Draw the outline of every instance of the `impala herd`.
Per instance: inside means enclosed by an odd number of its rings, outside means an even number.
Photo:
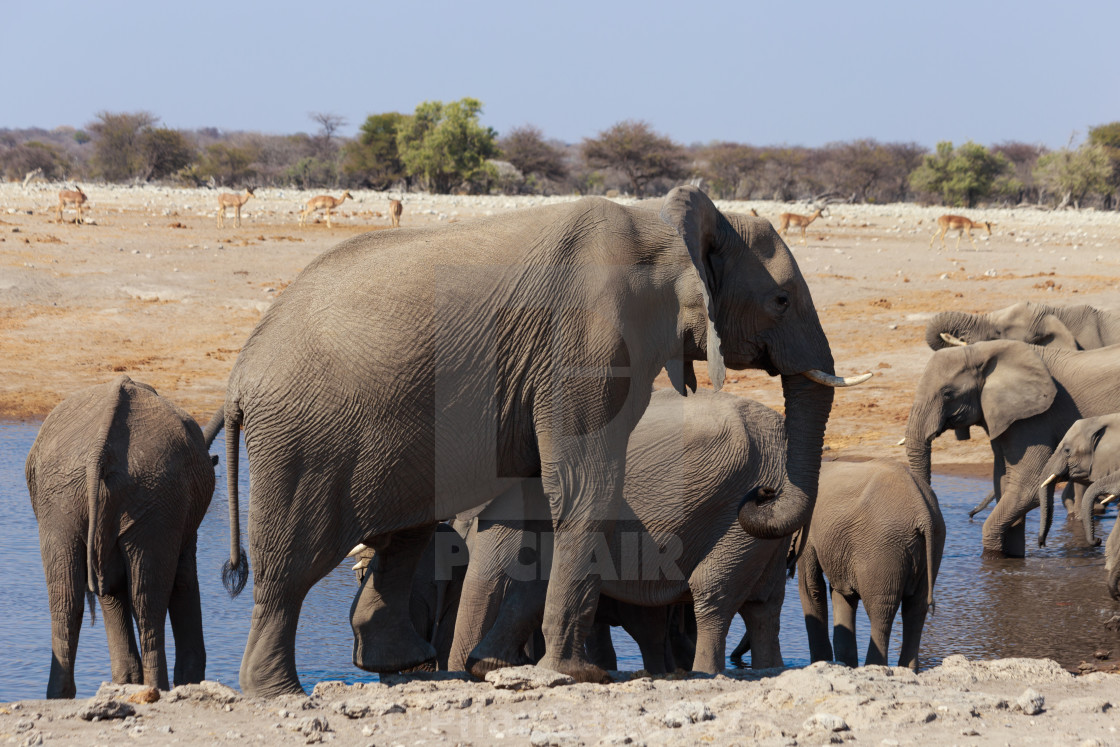
[[[939,238],[941,247],[946,248],[945,236],[948,231],[957,231],[957,242],[955,248],[959,248],[962,237],[966,235],[975,250],[976,246],[972,233],[973,229],[983,230],[991,237],[993,223],[989,221],[975,221],[963,216],[947,214],[937,218],[937,229],[931,237],[929,247]],[[348,199],[355,199],[347,189],[339,198],[324,194],[314,197],[307,201],[299,214],[298,225],[304,226],[308,217],[319,211],[325,211],[327,227],[332,229],[331,212]],[[254,194],[255,187],[248,187],[243,194],[224,193],[218,194],[217,227],[223,228],[227,209],[233,207],[235,227],[241,227],[241,208]],[[779,214],[778,232],[785,235],[791,227],[800,229],[802,244],[806,242],[806,228],[818,218],[829,217],[827,206],[821,206],[809,215],[786,212]],[[61,190],[58,194],[58,203],[55,209],[58,221],[62,221],[63,210],[70,205],[77,211],[76,224],[84,223],[83,206],[89,198],[76,184],[73,190]],[[403,210],[403,198],[389,198],[388,213],[391,227],[398,228]],[[757,209],[749,208],[749,215],[759,217]]]

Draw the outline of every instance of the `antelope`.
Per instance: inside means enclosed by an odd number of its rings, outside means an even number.
[[[806,231],[807,226],[819,217],[823,215],[826,208],[821,207],[809,216],[791,213],[782,213],[779,217],[780,222],[779,233],[785,233],[790,226],[799,227],[801,231],[802,243],[805,243]]]
[[[400,218],[403,211],[403,200],[390,198],[389,203],[389,213],[392,227],[396,228],[400,226]]]
[[[750,207],[749,214],[750,215],[754,217],[760,217],[756,209]]]
[[[66,205],[73,205],[76,209],[78,214],[77,223],[82,224],[85,222],[82,214],[82,206],[87,200],[86,194],[81,190],[80,186],[75,185],[74,191],[68,190],[61,190],[58,195],[59,199],[56,209],[56,214],[59,222],[62,222],[62,214],[63,210]]]
[[[250,198],[254,196],[254,188],[247,187],[245,193],[241,195],[230,193],[223,193],[218,196],[219,208],[217,216],[217,226],[220,228],[224,226],[224,219],[227,208],[232,207],[235,211],[235,226],[240,228],[241,212],[241,208]]]
[[[348,198],[353,199],[348,190],[343,193],[341,197],[336,199],[329,195],[321,195],[313,198],[306,203],[306,207],[300,214],[299,221],[299,225],[304,225],[308,215],[324,208],[326,212],[327,227],[331,229],[331,211],[336,208]]]
[[[970,232],[974,228],[986,230],[988,236],[991,236],[991,229],[992,223],[987,221],[973,221],[965,217],[956,215],[943,215],[937,219],[938,229],[931,238],[929,246],[932,247],[934,240],[940,236],[942,248],[946,247],[944,236],[948,230],[958,230],[958,239],[955,249],[959,247],[962,235],[967,233],[974,250],[976,249],[975,242]]]

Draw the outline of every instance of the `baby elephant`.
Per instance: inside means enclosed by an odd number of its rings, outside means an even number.
[[[917,670],[919,644],[927,610],[933,607],[933,590],[944,547],[945,527],[936,497],[928,485],[914,478],[905,466],[892,462],[876,461],[865,463],[825,463],[821,466],[818,496],[804,550],[796,566],[812,661],[833,660],[833,651],[828,639],[824,576],[828,578],[833,603],[835,659],[850,666],[857,666],[854,611],[862,598],[873,629],[865,663],[885,665],[891,628],[901,602],[903,618],[903,637],[898,665]]]
[[[1038,498],[1040,503],[1039,546],[1043,546],[1052,523],[1054,484],[1066,480],[1086,487],[1120,471],[1120,412],[1106,415],[1086,418],[1074,422],[1055,449],[1045,468],[1048,477],[1039,485]],[[1094,535],[1094,500],[1087,500],[1083,495],[1073,511],[1081,521],[1087,543],[1093,547],[1100,543]],[[1101,494],[1099,489],[1094,494]]]
[[[47,698],[75,697],[74,664],[86,590],[100,597],[115,683],[139,683],[169,689],[164,643],[165,620],[169,612],[176,644],[175,685],[203,680],[205,660],[199,590],[196,572],[196,533],[212,497],[215,481],[213,465],[202,431],[191,417],[146,385],[122,376],[115,381],[81,390],[60,403],[43,422],[26,462],[26,476],[32,507],[37,519],[52,620],[52,659]],[[141,637],[139,651],[131,624],[134,617]]]

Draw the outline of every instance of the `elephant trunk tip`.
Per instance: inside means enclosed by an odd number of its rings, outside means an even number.
[[[227,560],[222,566],[222,582],[230,597],[234,598],[242,592],[247,582],[249,573],[249,561],[244,549],[240,548],[239,556],[234,560]]]

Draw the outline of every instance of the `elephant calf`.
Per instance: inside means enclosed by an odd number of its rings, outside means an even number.
[[[753,629],[761,632],[751,660],[756,667],[781,665],[777,634],[789,537],[762,540],[746,533],[738,517],[744,505],[764,510],[773,497],[788,489],[785,458],[786,438],[781,416],[761,404],[732,395],[703,391],[682,398],[673,390],[655,391],[648,409],[631,436],[628,447],[622,513],[609,534],[600,538],[590,572],[603,576],[601,596],[650,609],[692,600],[698,629],[693,669],[712,673],[724,670],[726,634],[734,614],[744,608]],[[522,514],[519,499],[494,501],[481,515],[462,596],[451,659],[452,668],[466,666],[476,677],[494,668],[518,662],[518,653],[528,634],[542,622],[545,587],[535,560],[552,548],[529,516],[548,517],[538,480],[520,483],[525,505]],[[665,615],[657,615],[659,634],[648,636],[652,647],[642,647],[647,663],[663,650]],[[544,627],[563,627],[573,621],[543,616]],[[551,531],[551,521],[543,519],[543,532]],[[749,494],[760,500],[743,501]]]
[[[196,534],[212,496],[215,480],[213,466],[202,431],[192,418],[149,386],[122,376],[112,382],[83,389],[60,403],[44,421],[26,461],[26,476],[32,507],[37,519],[52,620],[52,659],[47,698],[75,697],[74,662],[83,613],[83,597],[87,591],[99,596],[111,655],[113,682],[138,683],[169,689],[164,643],[165,620],[169,612],[176,645],[174,683],[201,682],[206,664],[196,566]],[[135,617],[139,634],[139,651],[131,624]]]
[[[827,632],[827,606],[824,577],[828,578],[833,603],[835,659],[852,667],[858,666],[855,639],[855,610],[862,598],[873,630],[864,664],[885,664],[893,621],[901,603],[903,615],[903,639],[898,665],[917,670],[919,645],[927,610],[932,607],[934,586],[945,542],[945,527],[936,496],[928,485],[917,479],[903,466],[892,462],[878,461],[863,463],[822,463],[818,497],[807,539],[797,565],[799,588],[813,662],[834,659]]]

